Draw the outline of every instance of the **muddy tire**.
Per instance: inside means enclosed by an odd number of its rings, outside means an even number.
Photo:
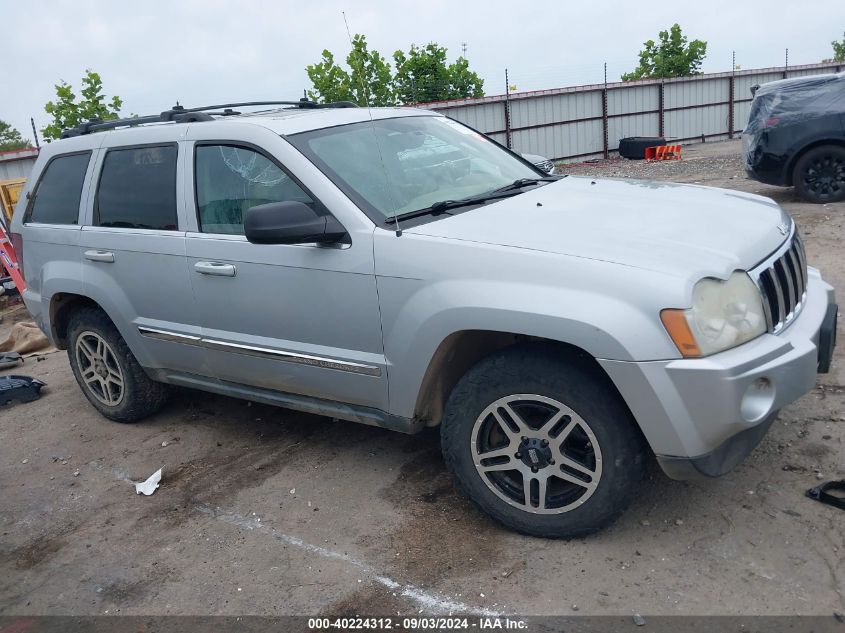
[[[832,203],[845,200],[845,148],[834,145],[824,145],[811,149],[799,158],[795,165],[793,173],[793,183],[797,194],[803,199],[812,203]]]
[[[111,420],[125,423],[138,421],[158,411],[165,404],[169,391],[168,387],[149,378],[136,360],[118,331],[106,314],[97,308],[83,308],[72,314],[68,327],[68,356],[73,373],[86,398],[102,415]]]
[[[614,521],[626,508],[645,472],[646,446],[633,418],[605,376],[589,362],[566,359],[548,346],[528,345],[505,349],[481,361],[460,380],[448,398],[441,429],[441,441],[445,462],[460,488],[482,510],[507,527],[529,535],[553,538],[572,538],[594,533]]]

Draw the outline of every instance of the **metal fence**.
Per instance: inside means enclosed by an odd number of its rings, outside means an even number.
[[[799,66],[746,70],[698,75],[693,77],[596,84],[424,104],[420,106],[445,114],[474,128],[518,152],[537,154],[563,161],[608,157],[617,151],[619,139],[632,136],[659,136],[681,144],[733,138],[739,135],[746,123],[752,98],[750,86],[786,78],[841,71],[845,64],[833,62]]]

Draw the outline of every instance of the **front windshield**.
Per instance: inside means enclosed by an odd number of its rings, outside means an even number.
[[[440,116],[412,116],[370,121],[301,133],[287,138],[307,156],[376,221],[428,208],[441,201],[462,199],[486,193],[524,178],[538,178],[542,174],[506,151],[495,142],[456,122]]]

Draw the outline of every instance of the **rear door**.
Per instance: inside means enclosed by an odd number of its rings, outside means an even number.
[[[197,323],[190,283],[185,268],[184,207],[180,181],[183,168],[180,163],[179,131],[184,132],[185,126],[163,126],[161,130],[149,128],[111,133],[103,144],[97,160],[96,175],[85,224],[80,233],[80,245],[86,294],[98,302],[109,314],[141,364],[148,368],[209,375],[205,353],[198,345],[200,328]]]
[[[187,262],[209,359],[215,375],[222,381],[387,410],[387,380],[373,262],[372,223],[353,215],[342,203],[332,208],[312,192],[331,188],[327,195],[345,199],[319,171],[285,141],[261,127],[239,125],[235,130],[238,140],[229,140],[216,129],[195,125],[189,133],[194,141],[192,178],[194,186],[188,202],[194,206],[190,220],[196,228],[187,234]],[[301,201],[321,213],[333,213],[350,233],[350,243],[338,246],[298,245],[255,245],[246,240],[243,229],[244,214],[252,205],[291,200]]]

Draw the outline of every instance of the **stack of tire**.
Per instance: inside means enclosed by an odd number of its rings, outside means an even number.
[[[618,149],[620,156],[630,159],[641,160],[645,158],[645,150],[649,147],[665,146],[667,143],[665,138],[659,137],[628,137],[620,140]]]

